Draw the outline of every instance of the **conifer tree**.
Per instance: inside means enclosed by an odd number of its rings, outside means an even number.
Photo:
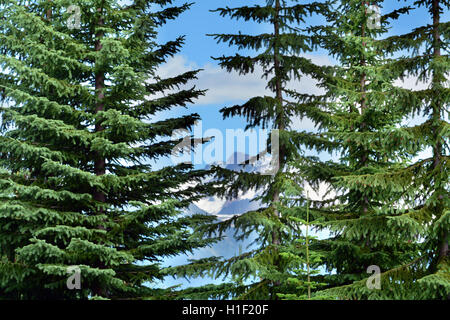
[[[313,36],[302,32],[299,27],[307,17],[322,13],[327,7],[324,3],[316,2],[301,4],[296,1],[273,0],[265,2],[261,5],[245,6],[233,8],[222,8],[215,10],[222,16],[228,16],[233,19],[256,22],[270,25],[273,31],[269,33],[255,35],[243,34],[211,34],[219,43],[224,42],[242,49],[255,50],[256,54],[252,56],[246,56],[239,54],[215,58],[221,67],[229,72],[236,71],[243,75],[253,73],[262,68],[263,76],[272,95],[253,97],[243,104],[221,109],[224,118],[239,116],[245,117],[248,123],[245,129],[270,128],[273,133],[268,139],[269,150],[262,151],[258,156],[262,156],[266,152],[271,152],[273,158],[279,159],[279,168],[273,175],[265,175],[261,172],[250,172],[244,168],[249,163],[244,161],[242,171],[233,171],[219,167],[215,167],[217,181],[223,189],[217,194],[233,199],[241,192],[252,190],[262,190],[262,194],[255,199],[261,203],[261,208],[254,211],[244,212],[228,220],[208,226],[207,230],[213,234],[221,234],[229,228],[235,228],[237,239],[244,239],[257,235],[252,247],[229,259],[218,261],[212,268],[216,277],[222,277],[230,281],[221,286],[206,288],[211,296],[241,299],[271,299],[290,298],[282,295],[295,293],[299,283],[292,280],[296,273],[302,273],[306,260],[304,235],[301,229],[302,220],[296,219],[297,211],[292,208],[294,202],[305,201],[304,197],[298,198],[301,191],[290,182],[296,175],[290,164],[300,156],[301,151],[297,142],[297,133],[290,128],[299,111],[288,102],[287,87],[290,82],[298,81],[304,74],[309,74],[320,68],[301,55],[313,51],[316,44]],[[274,146],[279,143],[278,155]]]
[[[369,17],[366,4],[360,1],[334,1],[330,8],[328,18],[328,25],[309,29],[320,36],[322,48],[337,59],[337,65],[322,70],[320,85],[325,91],[324,95],[296,94],[298,108],[304,117],[311,119],[320,132],[302,132],[300,142],[307,148],[320,152],[328,152],[337,156],[337,160],[324,161],[317,157],[303,157],[298,164],[299,173],[315,188],[319,188],[322,184],[328,185],[330,197],[324,200],[312,201],[311,216],[321,222],[317,228],[331,231],[331,237],[315,243],[312,247],[322,252],[325,269],[329,272],[336,271],[335,275],[316,275],[317,281],[323,281],[330,287],[345,285],[367,277],[366,270],[369,265],[377,265],[381,268],[389,268],[404,260],[405,248],[391,237],[396,237],[395,227],[387,228],[388,223],[385,217],[379,214],[379,210],[393,195],[390,186],[373,186],[374,173],[379,172],[392,165],[391,160],[399,155],[376,146],[373,137],[382,129],[396,123],[401,116],[387,102],[383,92],[390,90],[391,77],[383,75],[382,62],[383,57],[376,46],[375,37],[385,30],[387,16],[383,18],[380,28],[368,28]],[[390,248],[396,248],[397,255],[391,255]],[[364,184],[357,181],[361,177],[365,177]]]
[[[424,82],[427,88],[413,90],[397,87],[391,96],[392,101],[400,105],[403,118],[410,119],[414,116],[426,119],[423,123],[411,126],[405,125],[383,133],[390,138],[386,146],[398,152],[405,152],[412,158],[417,150],[430,152],[431,156],[414,161],[407,161],[378,174],[379,183],[389,182],[403,194],[391,211],[391,220],[401,221],[403,226],[410,225],[415,227],[417,235],[416,242],[419,246],[416,258],[391,270],[385,270],[381,278],[381,290],[371,296],[383,299],[448,299],[450,292],[448,249],[449,212],[448,191],[449,186],[448,157],[448,121],[449,87],[448,79],[450,64],[448,54],[448,38],[449,22],[441,22],[441,14],[450,7],[450,3],[446,1],[431,1],[414,1],[414,9],[418,10],[421,6],[429,10],[431,23],[416,27],[410,32],[380,41],[380,47],[387,52],[397,54],[388,61],[385,67],[392,75],[400,80],[411,78]],[[350,292],[356,292],[350,287]]]
[[[338,64],[333,72],[323,83],[327,93],[322,99],[304,100],[320,108],[305,108],[305,114],[326,129],[318,136],[336,144],[335,150],[340,157],[339,161],[308,161],[299,168],[312,183],[325,182],[336,195],[333,199],[317,202],[312,212],[315,217],[324,221],[323,226],[333,231],[332,237],[322,241],[314,248],[323,252],[326,269],[337,274],[317,276],[331,288],[317,294],[333,295],[341,299],[403,299],[432,298],[445,296],[445,270],[434,283],[435,293],[425,292],[412,274],[423,275],[424,269],[420,258],[423,253],[422,237],[430,232],[430,215],[420,202],[430,181],[417,179],[423,170],[422,163],[414,164],[409,160],[423,150],[427,136],[420,128],[403,128],[399,125],[406,116],[420,109],[424,100],[433,99],[429,90],[414,93],[394,85],[394,80],[401,76],[411,75],[418,65],[409,59],[389,59],[391,55],[401,48],[402,39],[415,39],[412,34],[401,37],[381,38],[387,30],[389,21],[411,11],[410,7],[401,8],[380,17],[380,24],[374,28],[373,16],[369,13],[368,4],[382,5],[382,1],[365,2],[349,0],[342,0],[329,18],[331,25],[322,29],[323,46],[338,59]],[[379,286],[371,287],[367,281],[367,270],[377,270],[382,272]],[[447,176],[434,176],[428,172],[427,179],[441,179],[442,185],[448,182]],[[443,139],[443,134],[442,130],[438,139]]]
[[[412,264],[400,267],[398,272],[391,277],[393,281],[405,278],[409,279],[412,284],[401,292],[401,296],[407,299],[448,299],[450,295],[450,262],[448,245],[450,225],[449,192],[449,112],[448,108],[450,99],[449,82],[450,67],[449,52],[449,38],[450,22],[442,22],[441,15],[450,9],[450,2],[445,0],[420,0],[414,2],[415,8],[425,7],[430,15],[430,23],[414,28],[411,32],[391,38],[389,49],[409,52],[392,61],[393,68],[401,79],[412,76],[428,86],[422,90],[405,90],[399,98],[403,101],[405,116],[418,115],[426,119],[423,123],[409,127],[401,128],[401,133],[405,132],[425,150],[432,154],[428,158],[420,159],[389,174],[393,179],[401,177],[410,184],[406,192],[406,201],[409,205],[401,212],[402,216],[408,216],[422,224],[424,228],[421,237],[420,257]]]
[[[198,70],[163,79],[156,76],[157,67],[179,51],[184,41],[183,36],[162,45],[156,43],[158,28],[188,9],[190,4],[176,6],[169,0],[130,1],[125,5],[118,1],[75,1],[57,0],[27,1],[5,0],[0,3],[0,90],[2,101],[1,114],[0,160],[0,299],[82,299],[93,298],[118,299],[165,299],[178,296],[170,289],[158,289],[148,285],[168,274],[160,265],[163,258],[189,252],[210,244],[215,240],[203,238],[193,231],[213,218],[200,215],[180,215],[184,209],[208,190],[208,185],[195,184],[208,172],[192,170],[191,165],[183,164],[156,169],[151,162],[169,155],[180,140],[170,139],[175,129],[189,129],[200,116],[194,114],[162,120],[157,117],[158,113],[189,104],[205,92],[194,88],[184,90],[176,89],[197,77]],[[81,278],[81,289],[68,290],[67,283],[71,265],[79,269]],[[192,263],[183,273],[193,272],[197,267]],[[176,275],[176,267],[169,272]]]

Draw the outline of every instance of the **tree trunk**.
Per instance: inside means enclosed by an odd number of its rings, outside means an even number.
[[[438,94],[436,95],[432,102],[432,108],[433,112],[432,116],[433,122],[433,137],[436,142],[433,148],[433,169],[440,170],[442,154],[443,153],[442,146],[439,135],[439,122],[441,118],[442,102]],[[434,58],[441,57],[439,23],[440,25],[440,0],[433,0],[432,4],[433,26],[433,52]],[[441,242],[437,250],[438,254],[436,264],[443,259],[448,256],[449,247],[448,244],[448,231],[444,233],[444,234]],[[439,201],[436,210],[442,214],[443,210],[443,200],[445,191],[443,187],[441,186],[435,191],[438,193]],[[444,75],[437,73],[439,72],[433,69],[433,78],[432,80],[433,84],[439,86]]]
[[[361,76],[360,82],[361,94],[360,111],[361,115],[364,113],[367,107],[366,86],[367,76],[364,71]],[[364,149],[360,159],[360,163],[362,167],[368,166],[368,155],[366,150]],[[362,199],[361,207],[363,213],[367,213],[368,209],[369,201],[366,195]],[[366,22],[362,24],[361,35],[362,38],[366,37]],[[361,131],[366,131],[366,123],[362,122],[360,127]],[[364,55],[361,60],[361,66],[364,67],[366,66],[366,61]],[[366,17],[367,15],[367,4],[368,3],[364,2],[364,11]],[[363,48],[367,47],[364,39],[363,40]]]
[[[96,114],[104,110],[104,100],[105,76],[104,71],[98,70],[95,75],[95,89],[97,100],[95,111],[95,115]],[[95,157],[94,164],[94,171],[95,175],[100,176],[106,174],[106,159],[96,152],[94,156]],[[96,33],[95,38],[95,51],[99,52],[102,50],[102,46],[101,41],[104,35],[102,31]],[[96,202],[105,203],[106,201],[106,196],[102,191],[97,189],[93,194],[93,198]],[[106,291],[99,283],[98,287],[94,288],[94,294],[105,297],[107,295]],[[97,22],[97,26],[104,26],[104,21],[102,16],[103,6],[97,8],[97,12],[100,14],[99,19]],[[95,126],[95,133],[105,130],[101,123],[97,119]],[[97,209],[97,214],[100,215],[104,213],[103,208]],[[99,224],[98,228],[105,231],[105,226]],[[105,267],[104,263],[100,262],[98,266],[101,268]]]
[[[279,47],[277,43],[280,33],[279,26],[279,12],[281,8],[280,0],[276,0],[275,4],[275,8],[276,12],[273,23],[274,25],[274,36],[275,40],[274,51],[274,70],[276,79],[275,84],[275,89],[276,99],[281,107],[283,103],[282,89],[282,85],[280,77],[280,65],[279,56],[280,52]],[[280,131],[284,130],[284,121],[282,112],[283,112],[282,108],[279,109],[281,110],[277,110],[277,117],[274,125],[277,126]],[[279,148],[279,170],[283,170],[284,148],[283,143],[280,143]],[[278,230],[274,230],[272,233],[272,244],[276,246],[281,244],[281,241]],[[275,204],[279,202],[280,198],[280,191],[275,188],[272,200]],[[280,219],[281,215],[276,208],[275,210],[276,214]],[[279,286],[280,284],[278,281],[273,283],[274,286]],[[277,296],[272,294],[272,299],[277,300]]]

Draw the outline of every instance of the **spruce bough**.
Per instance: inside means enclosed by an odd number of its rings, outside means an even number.
[[[196,78],[198,70],[163,79],[156,76],[157,67],[179,51],[184,37],[159,45],[154,41],[159,28],[190,8],[189,4],[174,6],[170,0],[136,1],[123,5],[116,1],[98,1],[83,2],[51,1],[34,1],[26,5],[20,1],[2,1],[0,27],[0,90],[1,94],[0,185],[0,298],[5,299],[158,299],[179,298],[179,294],[170,289],[159,289],[149,285],[169,274],[176,276],[177,268],[168,270],[161,267],[163,259],[210,245],[216,239],[205,239],[193,231],[213,218],[207,216],[182,214],[189,204],[205,194],[209,186],[197,184],[208,172],[192,170],[192,166],[184,164],[156,169],[149,163],[169,155],[180,140],[170,139],[175,129],[189,129],[200,116],[196,114],[161,120],[154,117],[159,113],[193,103],[204,91],[193,88],[182,90],[177,88]],[[66,285],[69,266],[78,266],[81,272],[81,290],[69,290]],[[70,4],[80,7],[80,28],[68,28],[67,22],[73,13],[66,10]],[[199,271],[195,263],[183,269],[183,275]]]

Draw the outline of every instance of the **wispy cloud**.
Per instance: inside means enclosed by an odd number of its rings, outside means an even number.
[[[207,94],[196,102],[196,104],[211,104],[224,103],[232,101],[244,101],[252,97],[268,95],[272,94],[266,87],[267,83],[266,79],[262,78],[263,72],[262,67],[256,67],[253,73],[245,75],[241,75],[237,72],[228,72],[217,65],[210,63],[200,66],[194,62],[189,60],[184,55],[177,55],[168,60],[168,62],[160,67],[158,71],[158,75],[163,78],[176,76],[181,73],[198,69],[204,70],[199,75],[199,79],[193,82],[199,89],[208,89]],[[297,90],[301,92],[316,93],[320,92],[316,82],[308,77],[306,77],[296,84],[289,85],[289,88]],[[323,65],[331,63],[327,56],[316,55],[306,56],[316,63]]]

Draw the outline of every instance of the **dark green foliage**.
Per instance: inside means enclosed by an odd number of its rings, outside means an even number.
[[[163,44],[155,43],[159,29],[191,7],[191,3],[175,6],[172,0],[128,1],[126,6],[116,1],[0,0],[0,299],[290,299],[445,299],[450,297],[450,260],[448,254],[448,233],[450,229],[449,188],[449,45],[450,23],[441,20],[442,13],[450,8],[449,0],[398,1],[398,9],[383,14],[377,27],[367,6],[382,5],[387,1],[335,0],[325,1],[267,0],[258,5],[215,10],[223,17],[269,25],[274,32],[259,34],[212,34],[216,41],[255,53],[249,56],[238,54],[214,58],[224,70],[245,75],[261,71],[270,94],[253,97],[241,105],[222,108],[223,118],[246,117],[248,129],[270,129],[279,134],[268,137],[269,154],[279,159],[279,169],[271,176],[243,168],[240,172],[214,167],[210,170],[194,170],[188,163],[158,168],[153,163],[170,155],[182,140],[170,138],[176,129],[190,129],[200,117],[196,114],[161,120],[160,113],[191,104],[205,92],[193,88],[179,89],[198,77],[199,69],[163,80],[155,74],[158,67],[180,51],[184,36]],[[257,190],[260,208],[220,222],[209,216],[183,214],[189,205],[204,196],[213,194],[231,199],[249,190]],[[256,240],[229,260],[218,257],[193,260],[184,265],[162,268],[164,259],[211,245],[233,227],[238,240],[252,238]],[[166,277],[221,277],[224,283],[180,290],[152,286]],[[428,9],[432,23],[416,27],[405,34],[386,36],[393,22],[420,9]],[[70,265],[81,269],[81,290],[68,290],[66,282]],[[317,82],[322,94],[289,89],[306,76]],[[378,266],[382,272],[380,290],[367,287],[369,266]],[[317,65],[308,56],[319,49],[335,59],[336,65]],[[70,4],[80,7],[80,28],[68,28]],[[409,90],[397,84],[410,76],[426,83],[424,89]],[[294,130],[299,119],[309,119],[317,126],[315,131]],[[316,201],[307,195],[326,186],[327,195]],[[309,25],[308,17],[326,18],[326,25]],[[414,125],[403,124],[413,116],[424,121]],[[205,184],[205,178],[214,171],[215,179]],[[208,139],[191,139],[191,147]],[[275,153],[273,138],[279,140],[279,151]],[[318,156],[308,156],[310,151],[319,152]],[[320,231],[321,237],[310,235]]]
[[[182,37],[162,45],[156,45],[155,39],[158,28],[188,9],[190,5],[173,6],[171,0],[133,1],[126,6],[116,1],[34,1],[27,3],[7,0],[0,3],[0,91],[2,95],[0,153],[0,297],[6,299],[85,299],[91,297],[115,299],[164,299],[178,296],[170,290],[152,289],[147,285],[175,271],[163,269],[160,264],[164,258],[188,252],[211,244],[215,240],[203,238],[194,232],[197,227],[211,221],[212,217],[180,215],[188,205],[206,193],[209,186],[197,184],[207,172],[193,171],[190,165],[171,166],[155,169],[148,163],[169,155],[178,141],[169,139],[175,129],[189,129],[199,117],[195,114],[166,120],[154,120],[156,113],[178,106],[186,106],[205,92],[195,89],[179,90],[156,99],[155,94],[176,88],[196,78],[198,71],[188,72],[173,78],[161,79],[155,76],[156,68],[169,57],[177,53],[184,41]],[[77,265],[81,270],[81,290],[67,290],[67,266]],[[66,23],[70,15],[66,9],[70,5],[78,5],[81,10],[81,24],[79,29],[69,29]],[[188,273],[196,271],[196,264],[190,266]]]
[[[448,58],[418,55],[413,49],[413,57],[400,56],[399,50],[421,48],[418,42],[429,41],[428,51],[433,45],[433,27],[418,28],[412,34],[383,38],[390,21],[414,9],[407,6],[382,16],[380,28],[367,28],[369,16],[365,4],[355,0],[341,0],[329,18],[330,26],[311,29],[322,34],[322,46],[337,58],[338,64],[327,73],[322,83],[326,91],[325,96],[318,97],[302,96],[300,101],[305,104],[304,114],[315,121],[323,131],[318,134],[308,135],[304,144],[320,151],[335,151],[339,156],[338,161],[322,162],[315,158],[305,161],[300,168],[310,182],[317,187],[320,182],[328,184],[333,197],[329,200],[316,202],[311,214],[333,232],[331,237],[320,242],[313,248],[323,253],[325,265],[328,271],[334,270],[337,274],[317,276],[330,287],[316,296],[333,294],[342,299],[423,299],[446,298],[449,292],[448,265],[444,256],[440,258],[439,271],[433,271],[433,261],[438,243],[444,242],[448,229],[446,202],[448,198],[448,171],[444,153],[444,140],[448,139],[447,125],[441,116],[444,106],[448,101],[448,89],[444,85],[445,78],[441,75],[448,72]],[[394,81],[405,76],[417,76],[424,80],[432,79],[430,88],[419,91],[412,91],[394,85]],[[415,113],[428,112],[437,99],[440,106],[428,122],[414,127],[402,127],[400,122]],[[366,287],[367,268],[372,265],[381,267],[381,290]],[[433,158],[413,162],[409,160],[428,146],[435,149]],[[436,157],[441,159],[437,166],[433,165]],[[382,0],[372,2],[382,5]],[[436,144],[442,147],[436,152]],[[436,60],[441,61],[436,69]]]

